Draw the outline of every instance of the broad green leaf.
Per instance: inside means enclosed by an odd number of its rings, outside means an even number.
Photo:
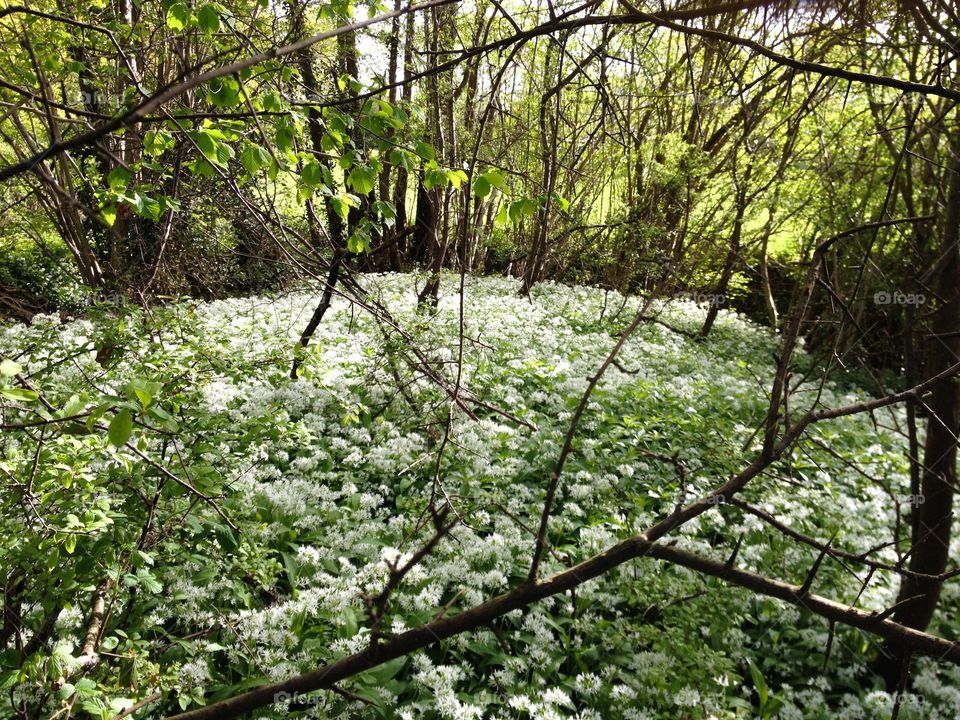
[[[315,161],[311,161],[303,165],[301,176],[301,182],[310,187],[315,188],[322,185],[324,181],[324,176],[320,164]]]
[[[0,375],[8,377],[12,377],[21,372],[22,372],[23,368],[20,364],[8,359],[3,359],[0,363]]]
[[[339,197],[330,197],[329,199],[331,207],[336,214],[344,221],[348,220],[350,206],[348,202]]]
[[[418,142],[415,147],[415,153],[423,159],[427,161],[435,160],[435,152],[433,148],[430,144],[423,142]]]
[[[101,216],[108,227],[112,227],[116,220],[117,208],[116,204],[111,203],[101,208]]]
[[[209,3],[200,7],[197,13],[197,18],[199,27],[205,34],[210,35],[217,32],[220,26],[220,14],[215,5]]]
[[[108,429],[108,437],[111,444],[118,448],[124,446],[132,434],[133,422],[132,412],[128,409],[124,408],[117,413],[110,422]]]
[[[180,31],[187,27],[191,18],[191,13],[189,8],[184,2],[177,2],[168,9],[166,17],[166,23],[168,28],[175,31]]]
[[[275,140],[277,147],[280,151],[285,153],[291,151],[293,147],[294,133],[292,128],[284,124],[277,127],[276,131]]]
[[[760,670],[753,662],[748,660],[748,668],[752,679],[758,694],[760,707],[763,708],[766,706],[769,693],[768,686]]]
[[[11,400],[25,402],[31,402],[37,400],[39,396],[35,391],[17,388],[4,388],[0,387],[0,396],[4,397]]]
[[[423,182],[426,190],[431,190],[435,187],[445,187],[449,182],[449,178],[446,172],[435,168],[425,169]]]
[[[249,175],[255,175],[263,168],[269,165],[271,161],[271,157],[266,149],[258,145],[250,144],[240,153],[240,162]]]
[[[64,417],[72,416],[80,413],[86,407],[86,399],[77,394],[73,394],[69,399],[62,409],[61,414]]]
[[[370,167],[363,165],[355,165],[347,178],[347,186],[362,195],[369,194],[375,188],[376,175]]]
[[[172,148],[175,144],[173,137],[165,131],[160,130],[158,131],[150,131],[145,134],[143,144],[144,152],[150,156],[157,157],[161,155],[167,150]]]
[[[352,234],[348,240],[348,250],[352,253],[357,254],[361,254],[367,251],[370,246],[369,237],[360,230]]]
[[[240,84],[233,78],[219,78],[209,82],[208,101],[212,104],[219,107],[234,107],[240,104],[242,100]]]
[[[388,227],[393,227],[396,219],[396,210],[392,204],[384,201],[376,201],[371,208],[382,218],[384,224]]]
[[[504,178],[502,173],[496,169],[489,169],[481,175],[492,187],[502,190],[504,186]]]
[[[131,174],[127,168],[120,166],[110,171],[107,177],[108,186],[112,189],[122,189],[126,188]]]
[[[491,186],[488,180],[482,175],[475,177],[473,184],[473,194],[480,199],[485,198],[491,192]]]
[[[446,170],[445,173],[448,179],[455,189],[459,189],[463,183],[467,181],[467,174],[462,170]]]

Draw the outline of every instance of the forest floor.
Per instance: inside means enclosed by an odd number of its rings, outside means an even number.
[[[70,687],[82,689],[83,707],[107,716],[160,689],[187,707],[227,696],[267,678],[279,680],[363,647],[370,639],[363,598],[381,589],[391,567],[430,537],[419,522],[429,501],[450,502],[462,520],[397,589],[382,626],[394,634],[501,593],[525,578],[546,484],[576,405],[592,376],[637,310],[640,301],[595,289],[540,284],[527,300],[512,279],[468,277],[461,307],[456,277],[445,277],[440,304],[434,312],[417,311],[414,276],[380,275],[363,278],[390,321],[337,298],[305,354],[300,379],[288,379],[292,349],[318,298],[313,293],[189,303],[62,323],[50,316],[0,330],[0,355],[13,358],[58,416],[89,414],[85,429],[3,441],[2,469],[16,475],[43,451],[34,484],[49,526],[77,528],[79,537],[48,533],[23,519],[11,497],[0,501],[1,558],[42,557],[65,604],[52,637],[61,668],[75,664],[85,629],[86,596],[104,575],[115,578],[117,611],[103,632],[101,662]],[[872,718],[889,716],[892,700],[866,665],[878,650],[875,637],[837,626],[828,659],[829,625],[808,612],[648,558],[624,566],[567,594],[509,614],[492,626],[419,652],[343,683],[359,700],[322,692],[291,716],[438,718]],[[756,452],[777,341],[769,331],[724,311],[707,341],[691,340],[706,311],[691,302],[656,306],[659,322],[642,323],[592,394],[561,482],[543,574],[557,571],[635,533],[744,467]],[[785,524],[856,554],[893,535],[897,504],[910,486],[900,413],[888,410],[817,424],[792,452],[745,491],[742,499]],[[675,533],[680,546],[723,561],[742,536],[738,565],[801,584],[818,552],[785,540],[740,507],[720,505]],[[960,673],[921,659],[901,718],[960,717]],[[898,589],[878,574],[860,588],[867,570],[827,561],[816,577],[815,592],[876,611],[892,605]],[[39,692],[48,664],[0,668],[0,683],[30,697]],[[862,399],[864,393],[827,384],[818,397],[828,407]],[[144,543],[139,499],[155,492],[161,499]],[[163,478],[160,465],[216,500],[218,510]],[[463,395],[485,401],[451,413],[448,388],[460,383]],[[951,638],[959,627],[942,619],[934,630]],[[289,716],[289,707],[278,706],[261,717]],[[892,546],[879,557],[897,561]]]

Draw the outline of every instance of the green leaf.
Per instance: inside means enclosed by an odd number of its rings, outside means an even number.
[[[189,24],[191,17],[190,9],[185,3],[179,2],[171,6],[166,15],[166,23],[168,28],[175,31],[183,30]]]
[[[138,216],[147,218],[154,221],[158,220],[162,212],[162,206],[160,201],[139,192],[133,194],[133,202],[130,203]]]
[[[383,223],[388,227],[393,227],[396,219],[396,211],[394,207],[391,203],[383,201],[377,201],[372,205],[372,209],[383,219]]]
[[[105,206],[101,209],[101,216],[108,227],[112,227],[115,224],[117,209],[117,205],[112,203]]]
[[[369,236],[359,230],[351,235],[347,242],[348,249],[351,253],[360,254],[366,251],[370,248],[370,243]]]
[[[277,127],[276,131],[275,140],[277,147],[280,151],[285,153],[292,150],[294,137],[294,130],[290,127],[284,124]]]
[[[18,388],[0,388],[0,396],[16,401],[29,402],[37,400],[39,396],[37,392]]]
[[[109,425],[108,432],[108,437],[111,444],[119,448],[126,444],[132,434],[133,422],[132,412],[127,408],[121,410],[114,416]]]
[[[356,192],[362,195],[366,195],[373,191],[375,184],[376,176],[374,172],[370,167],[363,165],[355,165],[347,178],[347,185]]]
[[[216,176],[216,172],[212,164],[201,158],[198,158],[186,164],[192,173],[201,177],[211,178]]]
[[[435,168],[425,169],[423,183],[426,190],[431,190],[435,187],[444,187],[449,183],[450,179],[446,172]]]
[[[415,153],[423,159],[427,161],[435,160],[435,152],[433,148],[430,144],[423,142],[418,142],[415,147]]]
[[[202,6],[198,11],[197,15],[198,25],[205,34],[210,35],[218,31],[220,26],[220,14],[215,5],[209,3]]]
[[[149,406],[162,389],[162,384],[158,382],[147,381],[140,379],[135,379],[126,385],[126,393],[129,398],[138,400],[142,407],[145,409]]]
[[[402,166],[408,173],[413,172],[416,166],[415,156],[411,153],[405,150],[397,148],[391,151],[390,156],[390,162],[396,166]]]
[[[509,204],[508,214],[510,221],[515,224],[519,224],[523,217],[522,206],[522,200],[517,200]]]
[[[346,201],[339,197],[330,197],[330,205],[333,210],[342,220],[346,221],[348,218],[350,205]]]
[[[162,155],[167,150],[172,148],[175,144],[173,137],[168,133],[162,131],[150,131],[145,134],[143,144],[144,152],[148,155],[155,157]]]
[[[217,163],[217,148],[218,142],[210,133],[203,131],[194,133],[190,133],[199,150],[206,159],[214,163]]]
[[[20,669],[13,669],[15,670],[10,670],[0,673],[0,690],[6,690],[12,688],[20,682]]]
[[[459,189],[463,183],[467,181],[467,174],[462,170],[446,170],[445,173],[448,179],[455,189]]]
[[[159,422],[163,428],[171,432],[177,432],[179,428],[179,425],[176,419],[169,413],[159,406],[154,405],[148,409],[147,414],[151,417],[159,421]]]
[[[9,359],[0,360],[0,375],[7,377],[12,377],[21,372],[24,368],[19,364]]]
[[[224,107],[234,107],[240,104],[241,100],[240,90],[241,90],[239,83],[233,78],[219,78],[209,82],[208,101],[215,106]]]
[[[62,409],[61,414],[64,417],[72,416],[80,413],[86,407],[86,399],[80,396],[81,395],[74,394],[69,399]]]
[[[216,524],[213,529],[218,542],[225,551],[233,553],[238,549],[240,544],[235,532],[228,526],[224,524]]]
[[[315,161],[310,161],[304,165],[301,175],[301,182],[306,185],[313,188],[323,185],[324,177],[320,164]]]
[[[268,166],[271,162],[271,158],[268,151],[264,148],[258,145],[250,144],[240,153],[240,162],[249,175],[255,175],[264,167]]]
[[[504,186],[504,179],[503,174],[498,170],[494,169],[490,169],[481,175],[492,187],[502,190]]]
[[[491,186],[488,180],[482,175],[475,178],[473,182],[473,194],[480,199],[485,198],[491,192]]]
[[[748,660],[748,668],[759,697],[759,703],[761,710],[766,706],[769,694],[769,689],[761,672],[757,666],[752,661]]]
[[[108,186],[112,189],[122,189],[126,188],[131,174],[129,170],[121,166],[122,167],[117,167],[110,171],[107,177]]]

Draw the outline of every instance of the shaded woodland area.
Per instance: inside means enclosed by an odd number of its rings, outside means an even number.
[[[0,6],[0,428],[0,566],[3,594],[0,718],[308,716],[321,717],[950,717],[951,706],[923,677],[949,688],[960,657],[954,503],[960,423],[960,10],[947,0],[690,2],[434,0],[425,2],[43,1]],[[749,658],[716,645],[719,701],[695,681],[660,687],[618,653],[699,652],[700,630],[730,609],[771,601],[777,609],[733,618],[722,632],[753,637]],[[758,640],[763,616],[793,606],[820,636],[790,662]],[[201,576],[202,557],[215,571],[196,617],[165,614],[180,577]],[[418,657],[470,667],[447,702]],[[463,578],[490,569],[463,549],[494,541],[505,547],[498,583]],[[251,615],[273,613],[288,636],[244,634]],[[638,592],[625,573],[655,561],[664,574]],[[449,553],[465,553],[433,596],[424,589]],[[806,715],[790,689],[805,681],[824,707]],[[608,647],[613,629],[638,624],[663,636],[631,635]],[[320,587],[341,606],[295,605]],[[570,696],[534,701],[537,682]],[[577,604],[593,581],[611,594]],[[344,509],[313,517],[319,496]],[[601,548],[583,538],[598,527],[610,529]],[[883,715],[865,703],[871,691],[883,694]],[[272,657],[297,657],[275,677]],[[814,678],[844,678],[828,692]],[[865,702],[857,716],[842,693]]]

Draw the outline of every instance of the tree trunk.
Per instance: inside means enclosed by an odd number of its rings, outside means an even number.
[[[913,516],[917,534],[910,554],[909,570],[926,575],[939,575],[945,572],[949,558],[954,491],[957,481],[957,439],[960,429],[960,386],[954,376],[934,384],[924,405],[929,409],[920,490]],[[942,229],[943,242],[935,284],[939,305],[934,312],[932,333],[928,340],[926,375],[932,378],[960,361],[960,141],[952,143],[947,200]],[[898,598],[899,607],[892,619],[920,631],[927,628],[935,612],[943,584],[942,580],[911,576],[903,578]],[[899,648],[889,648],[891,655],[879,663],[889,687],[895,687],[902,664],[906,659]]]

